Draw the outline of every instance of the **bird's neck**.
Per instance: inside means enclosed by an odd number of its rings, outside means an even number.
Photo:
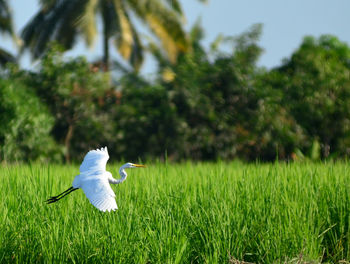
[[[115,179],[112,177],[109,178],[109,183],[114,184],[119,184],[123,182],[127,178],[127,174],[124,169],[125,169],[124,165],[119,169],[119,173],[121,177],[119,178],[121,179]]]
[[[119,170],[119,173],[121,177],[120,179],[116,180],[116,184],[122,183],[127,178],[127,174],[122,166]]]

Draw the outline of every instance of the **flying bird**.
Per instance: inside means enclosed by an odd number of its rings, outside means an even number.
[[[76,190],[81,188],[93,206],[94,205],[99,210],[104,212],[118,209],[115,199],[115,194],[109,184],[119,184],[126,180],[127,176],[125,169],[130,168],[144,167],[146,166],[132,163],[127,163],[120,167],[119,172],[121,178],[117,179],[113,178],[111,173],[106,170],[106,165],[109,158],[107,147],[99,149],[89,151],[86,155],[80,167],[80,174],[75,177],[71,187],[57,196],[53,196],[46,201],[49,204],[56,202]]]

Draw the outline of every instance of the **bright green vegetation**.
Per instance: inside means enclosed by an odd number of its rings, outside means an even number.
[[[350,183],[350,166],[345,163],[309,164],[290,164],[278,163],[269,165],[232,163],[201,163],[197,164],[186,163],[177,165],[149,164],[148,168],[129,170],[128,180],[119,186],[114,186],[119,210],[111,213],[101,213],[90,204],[80,189],[55,204],[46,205],[43,201],[52,195],[56,195],[69,187],[78,170],[78,166],[14,165],[3,165],[0,169],[0,192],[2,196],[0,203],[0,262],[35,263],[45,262],[106,263],[226,263],[233,259],[264,263],[295,261],[300,255],[306,261],[336,262],[350,259],[349,223],[350,211],[349,197]],[[115,166],[109,166],[109,170],[115,175]]]
[[[202,44],[203,30],[197,25],[191,31],[191,51],[181,55],[175,64],[167,63],[160,50],[154,50],[158,63],[153,80],[126,69],[120,72],[116,69],[109,73],[101,72],[84,57],[68,58],[55,45],[41,58],[36,71],[32,72],[13,66],[0,72],[0,107],[0,147],[0,162],[48,160],[52,162],[72,161],[79,162],[86,153],[86,149],[108,146],[112,160],[156,160],[164,156],[165,151],[172,161],[180,162],[184,160],[209,161],[222,160],[264,161],[285,160],[308,160],[349,159],[350,132],[350,46],[333,36],[325,35],[318,38],[306,37],[296,51],[280,65],[268,70],[257,65],[262,49],[258,44],[262,26],[256,25],[246,32],[234,38],[232,53],[220,48],[217,42],[212,44],[218,48],[208,52]],[[88,2],[120,2],[101,0]],[[139,1],[123,0],[122,2],[145,2]],[[64,2],[69,5],[77,0]],[[59,2],[55,0],[45,2]]]

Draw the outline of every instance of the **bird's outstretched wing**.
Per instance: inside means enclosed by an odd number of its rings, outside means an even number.
[[[115,194],[110,186],[107,178],[105,177],[95,177],[90,179],[83,182],[82,187],[83,190],[87,198],[88,198],[92,205],[93,205],[101,211],[106,212],[104,211],[109,211],[118,209],[115,199]]]
[[[89,151],[84,158],[84,159],[80,167],[80,174],[87,174],[87,175],[103,173],[106,169],[106,165],[109,158],[107,147],[99,149]]]

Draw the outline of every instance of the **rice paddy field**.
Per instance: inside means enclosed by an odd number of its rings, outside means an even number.
[[[152,163],[146,169],[128,169],[128,180],[117,186],[113,186],[119,210],[109,213],[102,213],[91,205],[81,190],[74,192],[58,202],[48,205],[44,202],[48,197],[59,193],[70,187],[73,179],[79,172],[79,165],[0,165],[0,263],[228,263],[242,263],[246,262],[261,263],[348,263],[350,256],[349,224],[350,216],[350,166],[346,163],[320,163],[316,164],[302,163],[246,164],[237,162],[229,163],[188,163],[178,164]],[[116,170],[120,164],[108,165],[108,169],[117,179]]]

